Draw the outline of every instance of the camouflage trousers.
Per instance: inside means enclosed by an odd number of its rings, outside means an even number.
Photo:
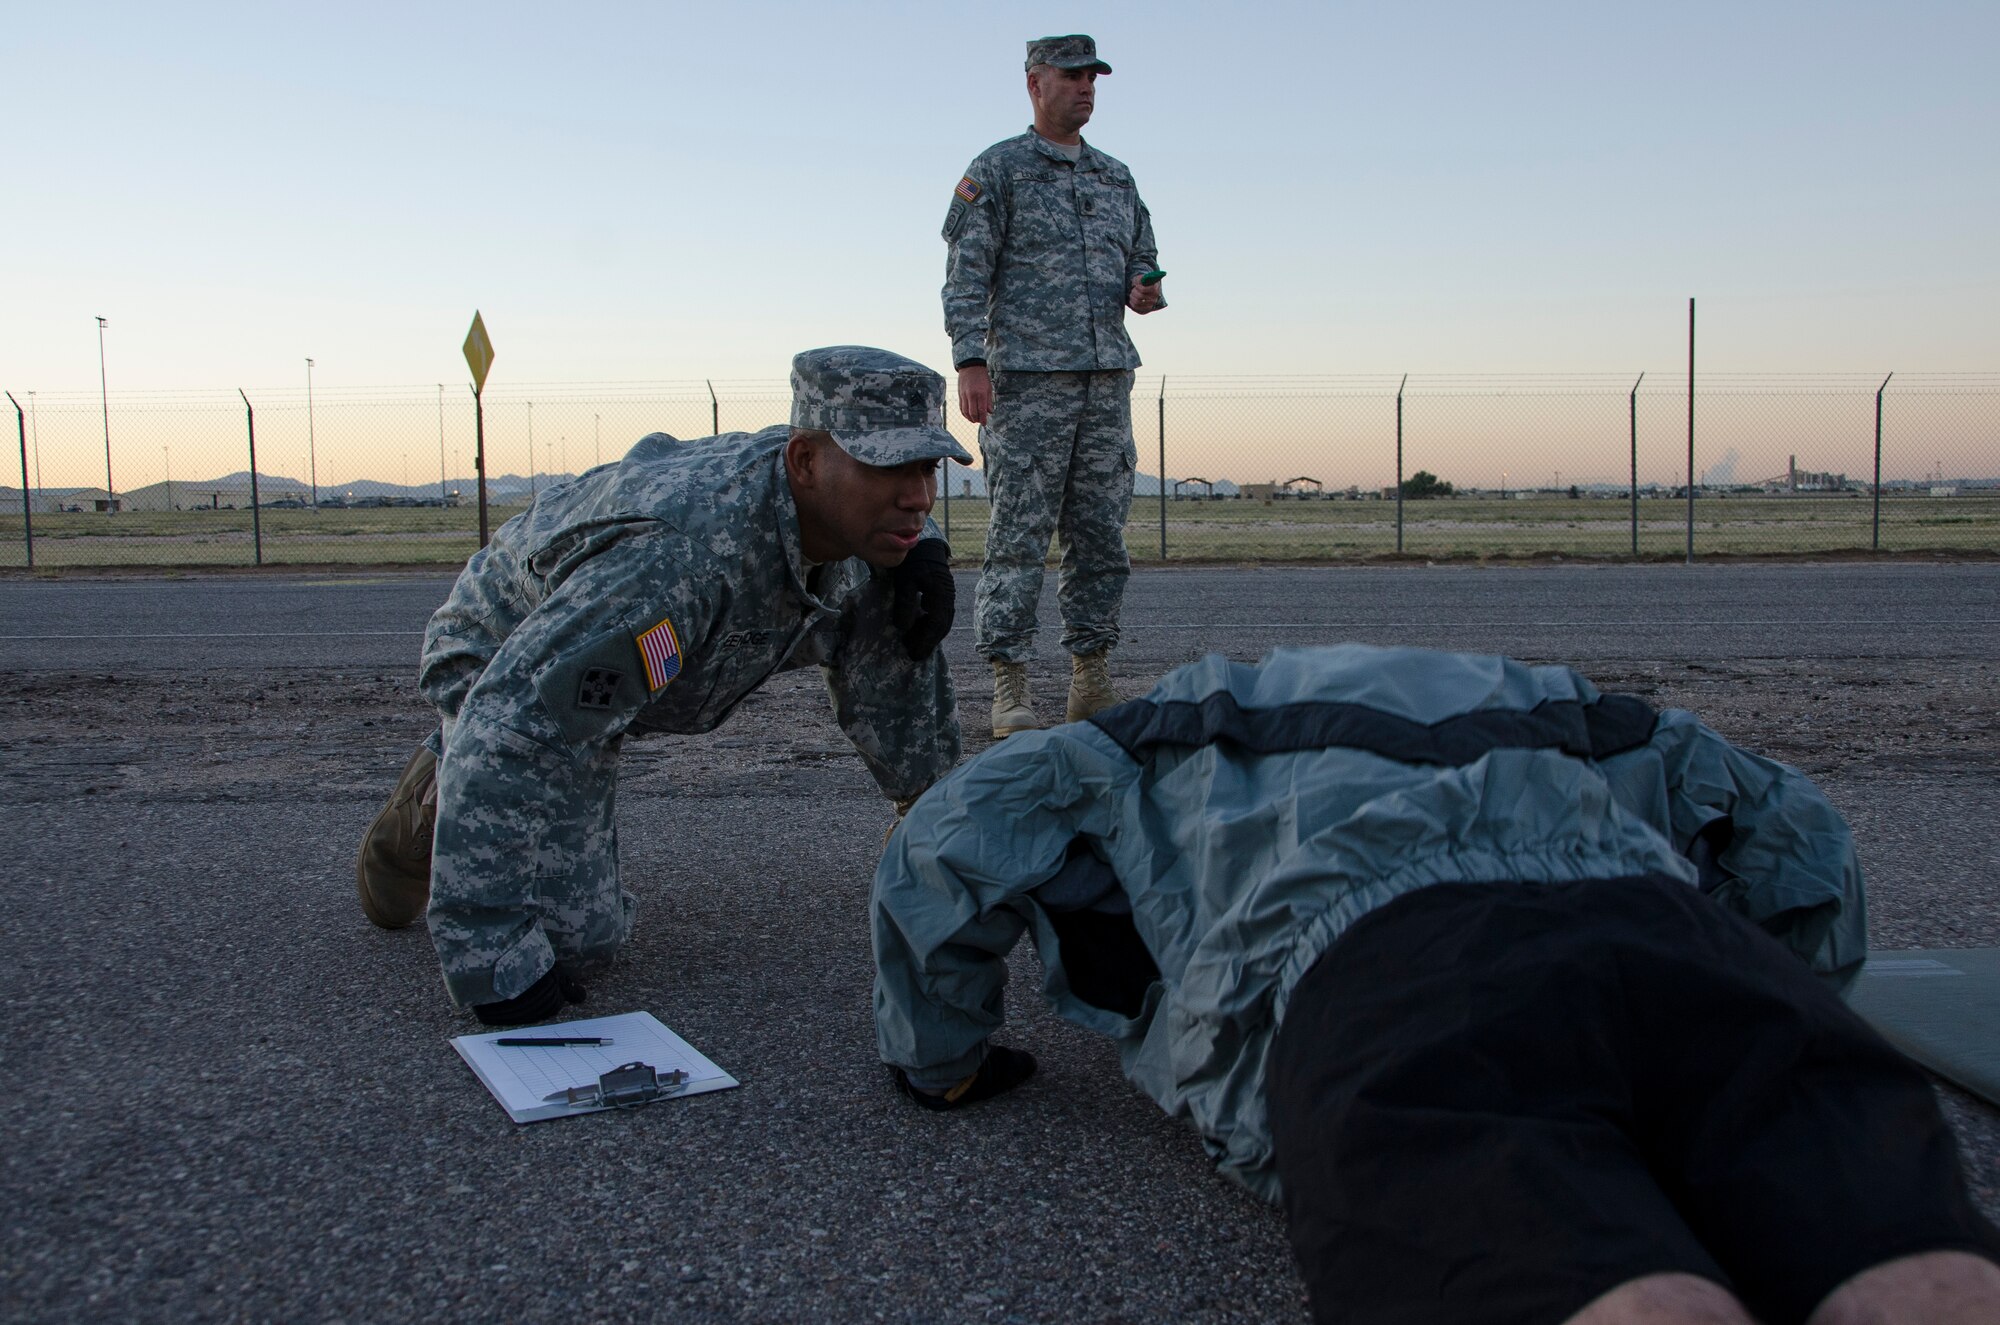
[[[428,925],[448,993],[460,1007],[516,996],[559,961],[577,972],[607,964],[630,936],[638,901],[619,884],[615,799],[620,740],[613,739],[575,760],[543,756],[534,767],[520,769],[520,784],[503,804],[483,806],[479,812],[440,816],[436,831]],[[438,770],[440,802],[463,803],[452,784],[483,763],[482,737],[445,716],[437,739],[443,751]],[[521,888],[524,864],[533,878],[532,889]]]
[[[1021,663],[1033,658],[1037,608],[1051,536],[1061,535],[1058,599],[1065,648],[1073,654],[1090,654],[1113,646],[1119,641],[1118,616],[1130,567],[1124,540],[1136,460],[1129,401],[1135,374],[1128,369],[1084,372],[1002,372],[994,374],[994,406],[979,438],[992,510],[984,560],[975,598],[975,648],[983,658]]]

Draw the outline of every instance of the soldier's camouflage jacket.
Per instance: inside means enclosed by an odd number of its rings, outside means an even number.
[[[1141,361],[1124,327],[1125,299],[1132,280],[1155,266],[1157,254],[1150,218],[1127,166],[1085,142],[1075,164],[1032,130],[994,145],[974,159],[955,191],[942,232],[950,247],[943,301],[955,368],[983,359],[992,371],[1085,371],[1138,368]]]
[[[628,928],[631,903],[617,888],[611,805],[617,748],[624,734],[709,732],[774,672],[822,664],[835,716],[887,797],[913,797],[955,765],[961,745],[943,651],[913,663],[891,623],[890,575],[854,558],[807,568],[783,458],[788,426],[687,442],[654,433],[622,459],[546,489],[530,510],[507,522],[470,561],[427,629],[419,686],[451,730],[440,769],[430,922],[449,988],[461,1005],[514,997],[559,958],[608,955]]]

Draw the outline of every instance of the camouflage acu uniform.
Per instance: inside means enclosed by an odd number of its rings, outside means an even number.
[[[955,765],[960,746],[952,686],[941,651],[913,663],[891,625],[891,581],[858,559],[811,566],[802,558],[798,516],[783,462],[788,427],[682,443],[658,433],[644,439],[622,460],[553,486],[473,557],[426,631],[420,689],[445,720],[428,920],[448,990],[460,1006],[513,999],[560,960],[585,962],[610,956],[629,932],[635,900],[619,885],[613,810],[617,754],[625,734],[708,732],[775,672],[820,663],[837,719],[888,797],[911,798]]]
[[[1126,165],[1084,143],[1076,163],[1033,131],[992,146],[973,161],[956,191],[942,232],[950,248],[943,297],[955,368],[984,361],[993,375],[994,405],[980,438],[993,517],[976,600],[976,648],[985,657],[1020,663],[1031,658],[1036,608],[1051,534],[1060,530],[1064,545],[1059,596],[1066,648],[1081,655],[1113,646],[1118,640],[1118,612],[1130,566],[1123,539],[1136,461],[1128,398],[1139,356],[1124,328],[1125,297],[1133,279],[1157,265],[1150,217]]]

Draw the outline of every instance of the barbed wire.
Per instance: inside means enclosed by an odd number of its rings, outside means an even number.
[[[1134,403],[1166,393],[1169,398],[1236,396],[1272,398],[1350,396],[1484,396],[1628,395],[1653,397],[1687,392],[1686,372],[1590,372],[1297,374],[1146,374],[1135,379]],[[1696,372],[1696,394],[1890,394],[2000,392],[2000,372]],[[487,406],[509,406],[528,402],[596,400],[621,403],[707,404],[712,397],[740,401],[789,399],[789,382],[775,377],[635,381],[495,383],[483,393]],[[34,392],[35,409],[53,412],[121,408],[242,410],[238,387],[210,388]],[[241,388],[255,408],[304,409],[311,404],[408,406],[439,401],[439,383],[361,386],[284,387]],[[442,400],[449,407],[468,404],[472,392],[465,383],[444,383]],[[28,392],[16,389],[15,398],[27,402]]]

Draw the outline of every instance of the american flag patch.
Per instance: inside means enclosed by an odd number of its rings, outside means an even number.
[[[635,638],[644,664],[650,691],[658,691],[675,679],[681,670],[682,655],[677,635],[668,619],[663,620]]]
[[[964,176],[956,187],[955,193],[969,203],[976,201],[982,191],[980,185],[969,176]]]

